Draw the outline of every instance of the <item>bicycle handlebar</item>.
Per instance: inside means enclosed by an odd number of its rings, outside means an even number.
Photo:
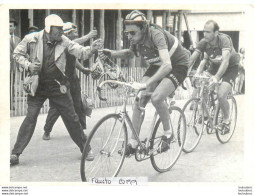
[[[211,77],[200,75],[196,75],[198,76],[193,76],[194,79],[193,84],[196,89],[198,87],[201,86],[201,83],[208,83],[208,81],[210,78]]]
[[[195,75],[192,77],[203,79],[210,79],[210,77],[201,75],[196,75],[195,77]]]

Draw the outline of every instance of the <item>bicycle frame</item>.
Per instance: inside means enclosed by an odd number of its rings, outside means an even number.
[[[205,95],[205,91],[204,91],[206,87],[206,84],[203,80],[201,83],[199,95],[200,101],[203,109],[207,116],[212,129],[216,128],[215,127],[216,120],[215,116],[213,119],[211,116],[208,109],[208,104],[205,100],[204,93]],[[215,112],[216,114],[219,110],[219,102],[217,102],[217,104],[215,106]],[[212,100],[208,100],[213,102],[208,102],[211,103],[215,104],[214,99],[212,97]],[[208,97],[211,96],[210,92],[208,92]],[[219,85],[215,86],[218,87],[218,86]]]
[[[123,104],[121,109],[119,113],[119,117],[120,116],[122,121],[121,125],[121,129],[119,133],[118,140],[119,138],[124,125],[125,124],[127,123],[133,134],[138,143],[138,145],[142,151],[145,151],[145,155],[149,155],[149,143],[152,137],[153,131],[153,129],[156,123],[158,116],[158,115],[157,111],[155,111],[152,122],[149,129],[150,133],[147,140],[147,137],[145,145],[143,145],[136,130],[135,129],[128,113],[126,108],[127,104],[127,101],[129,97],[134,97],[134,94],[130,94],[130,92],[128,88],[125,92]],[[171,119],[169,116],[169,121],[171,128],[172,129],[173,129]],[[113,81],[113,83],[119,84],[123,84],[123,82],[115,81]],[[108,136],[108,138],[106,142],[103,147],[104,148],[110,138],[110,136]],[[114,125],[111,129],[110,134],[110,135],[113,133]],[[139,109],[144,112],[145,109],[139,106]],[[103,81],[101,85],[101,86],[107,82],[107,81]],[[100,99],[105,100],[105,98],[100,97],[100,95],[99,94]],[[115,145],[112,153],[113,153],[116,147],[116,145]],[[108,82],[112,82],[109,79]],[[168,104],[167,102],[168,108],[170,104]],[[126,83],[125,86],[128,86]],[[156,150],[158,149],[154,149],[154,151]],[[153,152],[152,150],[151,155]],[[100,91],[100,86],[99,89]]]
[[[149,140],[151,140],[152,135],[153,131],[152,131],[155,125],[156,120],[157,122],[158,113],[155,111],[153,119],[149,129],[150,129],[150,132],[149,139],[147,139],[145,146],[142,143],[137,132],[134,127],[129,115],[126,109],[128,97],[127,94],[125,96],[123,105],[121,110],[119,114],[121,116],[122,120],[122,124],[121,129],[126,121],[131,130],[141,149],[141,150],[146,151],[146,154],[148,154],[148,150],[147,149],[149,145]],[[144,109],[141,110],[144,112]]]

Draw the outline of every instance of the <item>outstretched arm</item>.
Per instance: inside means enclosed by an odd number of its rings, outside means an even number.
[[[89,68],[85,68],[76,58],[75,65],[75,67],[79,70],[85,74],[86,74],[90,73],[90,69]]]
[[[200,54],[199,52],[195,50],[191,56],[190,59],[190,64],[188,70],[188,76],[190,72],[191,72],[192,68]]]
[[[207,61],[208,57],[206,53],[204,53],[204,58],[200,63],[197,69],[196,74],[198,74],[202,73],[204,69],[206,64],[207,64]]]
[[[73,41],[79,44],[82,44],[93,38],[95,38],[97,35],[97,30],[93,30],[88,33],[88,34],[74,40]]]
[[[116,50],[103,49],[102,52],[105,55],[109,57],[115,58],[128,59],[133,58],[134,56],[134,52],[131,50],[130,49]],[[102,56],[101,56],[102,58],[104,57]]]

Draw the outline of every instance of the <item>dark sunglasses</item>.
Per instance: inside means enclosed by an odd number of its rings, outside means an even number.
[[[127,37],[129,33],[130,34],[133,36],[136,35],[137,31],[124,31],[124,33]]]

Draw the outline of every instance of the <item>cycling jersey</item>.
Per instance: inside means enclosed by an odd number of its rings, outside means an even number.
[[[208,58],[207,60],[214,66],[220,66],[221,62],[222,52],[224,50],[229,50],[230,52],[229,67],[232,66],[239,65],[240,56],[239,55],[235,50],[231,39],[228,35],[221,33],[219,33],[217,41],[215,45],[211,45],[203,39],[197,44],[196,51],[200,53],[206,52],[205,53],[207,54]],[[216,64],[214,59],[218,59]]]
[[[137,44],[131,44],[130,48],[137,56],[141,55],[144,59],[148,65],[159,65],[159,67],[162,63],[161,60],[159,56],[159,50],[166,49],[168,49],[170,55],[172,66],[181,65],[188,66],[189,64],[189,55],[187,50],[183,48],[177,38],[172,35],[168,32],[158,28],[154,26],[150,26],[147,31],[141,43]]]

